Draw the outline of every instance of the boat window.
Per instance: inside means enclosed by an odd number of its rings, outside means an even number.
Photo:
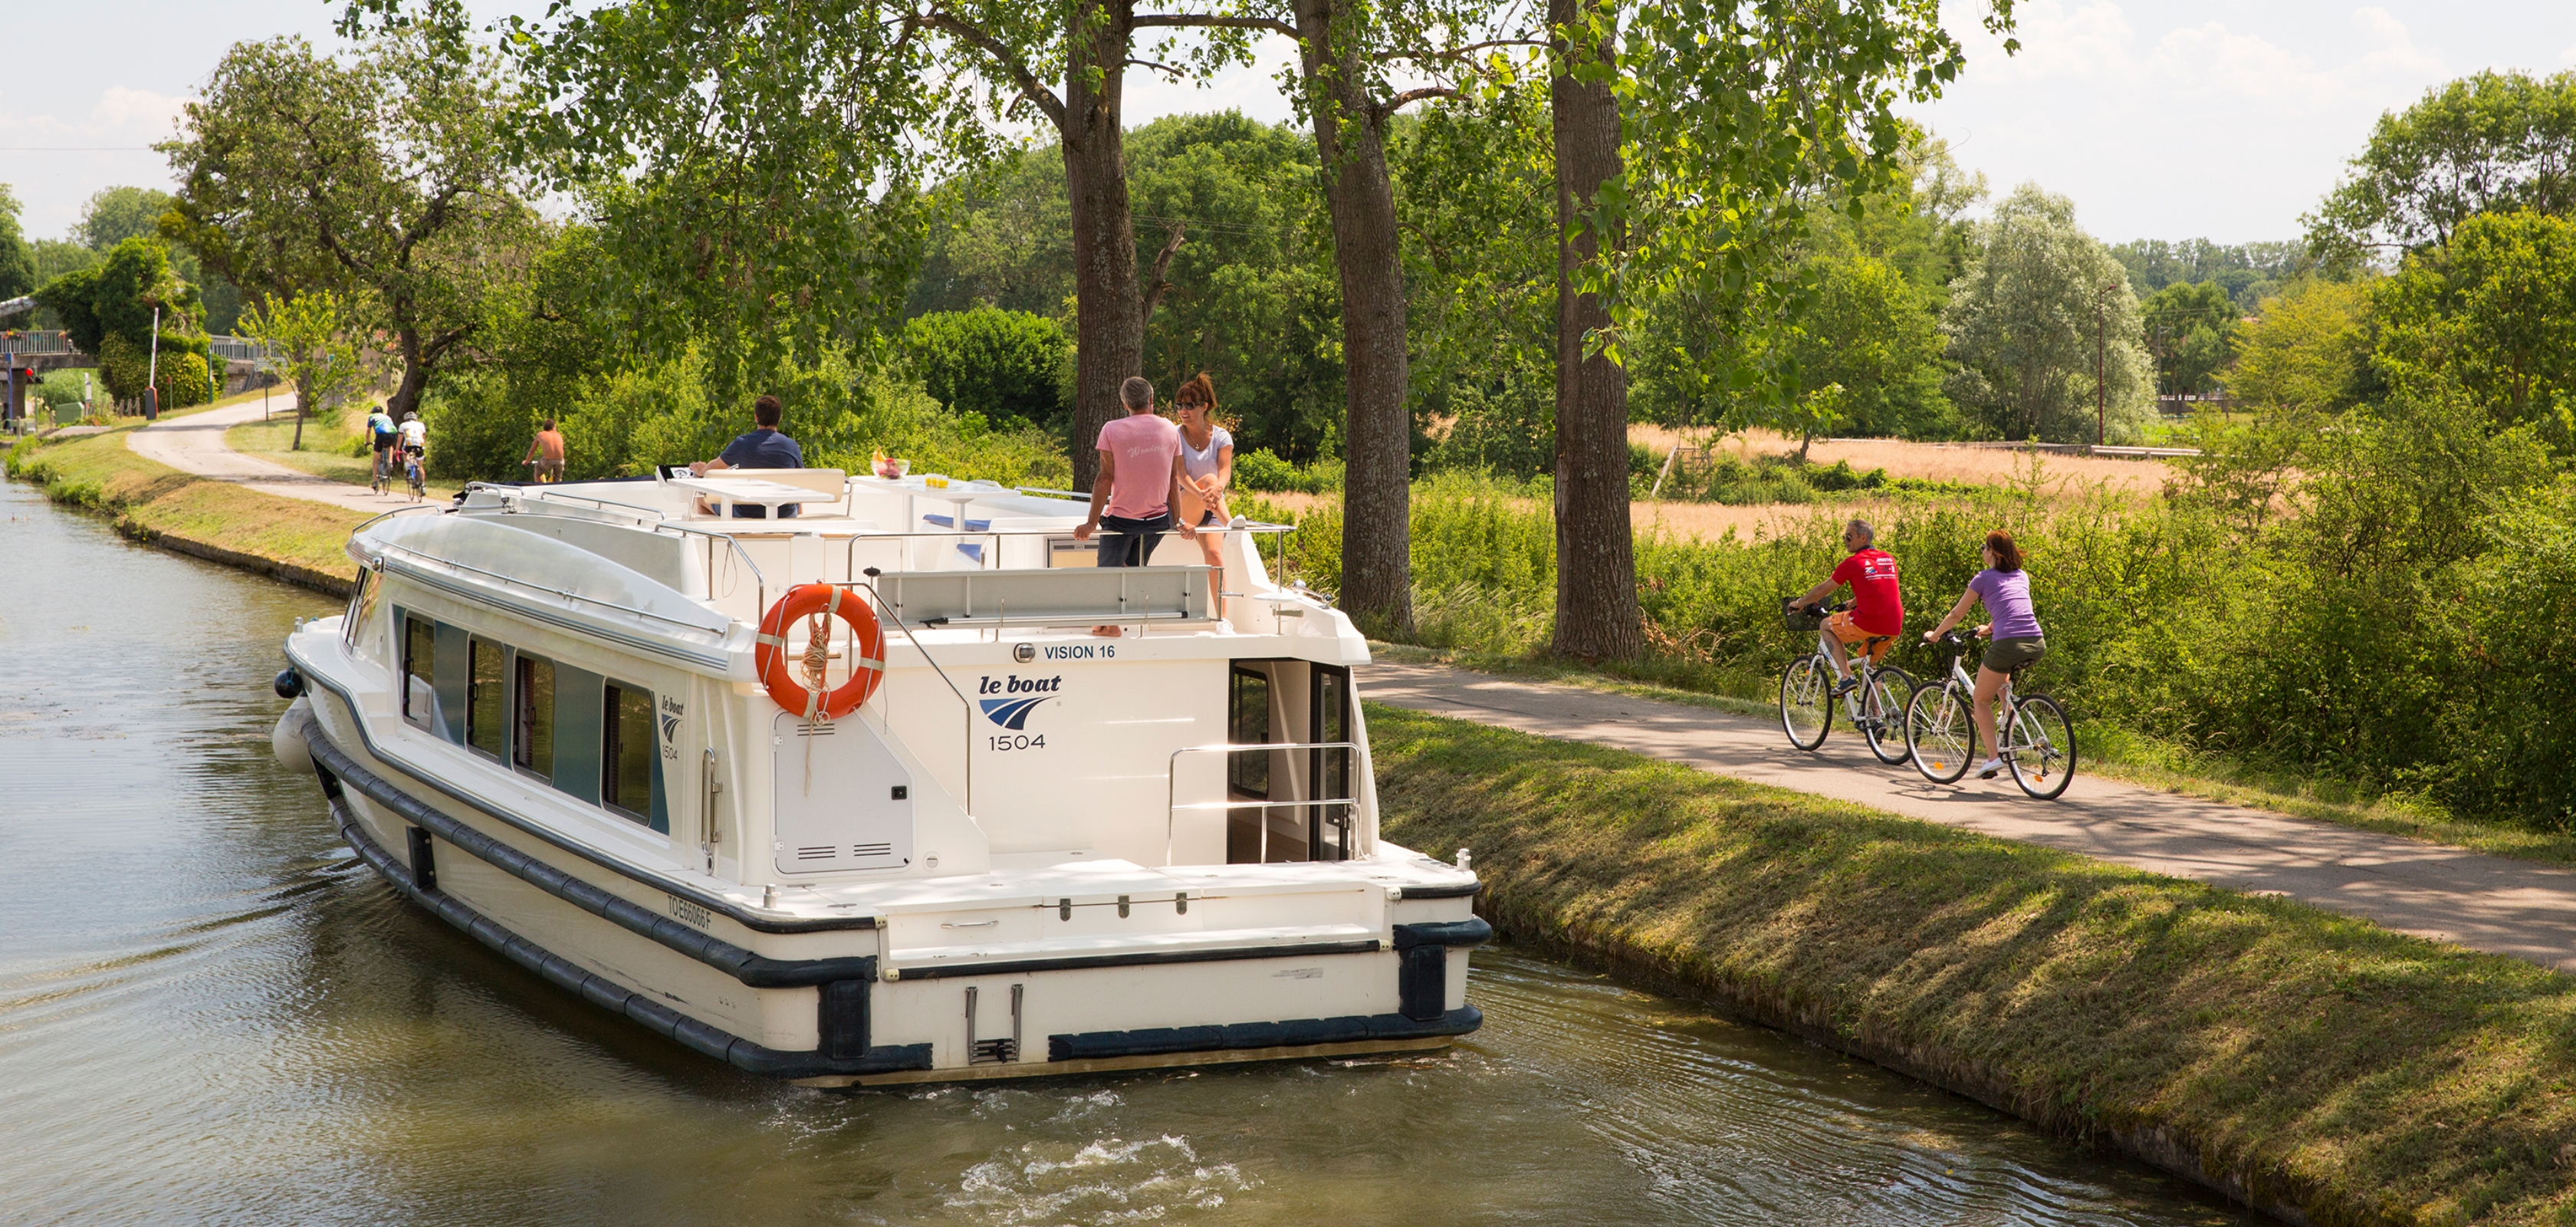
[[[656,749],[654,700],[649,691],[610,680],[605,691],[602,803],[624,817],[652,826]]]
[[[353,649],[358,645],[360,633],[373,611],[377,594],[376,573],[373,568],[361,567],[357,573],[351,596],[343,620],[342,634],[344,645]]]
[[[1228,741],[1239,746],[1271,743],[1269,674],[1257,666],[1237,665],[1232,670],[1228,731]],[[1228,783],[1230,790],[1245,798],[1269,798],[1270,751],[1246,751],[1229,754]]]
[[[403,714],[406,719],[425,728],[435,728],[442,722],[438,709],[438,697],[435,685],[436,625],[431,620],[408,614],[403,619],[404,633],[401,671],[404,677]]]
[[[514,719],[511,761],[515,767],[552,781],[555,767],[555,664],[542,658],[522,654],[516,657],[516,676],[513,691]]]
[[[503,758],[508,738],[508,715],[506,674],[507,652],[502,645],[475,636],[470,642],[470,672],[467,709],[467,741],[472,748],[496,760]]]

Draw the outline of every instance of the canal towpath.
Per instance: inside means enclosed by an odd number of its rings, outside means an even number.
[[[1932,786],[1909,766],[1880,764],[1847,729],[1812,753],[1792,750],[1777,723],[1655,699],[1478,673],[1446,666],[1379,661],[1363,694],[1373,701],[1553,738],[1619,749],[1720,774],[2249,893],[2280,895],[2407,933],[2576,973],[2576,872],[2454,847],[2188,797],[2081,772],[2057,802],[2032,802],[2005,777]]]
[[[235,484],[260,493],[331,505],[371,515],[412,503],[408,493],[397,489],[381,493],[288,467],[231,449],[225,435],[231,428],[278,414],[295,412],[295,393],[283,390],[270,403],[248,402],[169,418],[127,433],[127,448],[139,456],[200,477]]]
[[[1818,753],[1794,751],[1774,723],[1677,703],[1472,672],[1447,666],[1383,661],[1374,666],[1366,697],[1376,701],[1558,739],[1604,745],[1733,777],[2236,890],[2284,896],[2411,934],[2576,973],[2576,872],[2442,845],[2193,798],[2081,773],[2058,802],[2030,802],[2005,779],[1933,786],[1907,767],[1879,764],[1854,737],[1830,738]],[[127,439],[134,453],[183,471],[267,493],[373,513],[405,505],[407,495],[379,494],[233,451],[224,432],[263,415],[256,403],[205,411],[136,430]]]

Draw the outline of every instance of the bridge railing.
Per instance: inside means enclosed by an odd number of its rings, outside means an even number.
[[[22,357],[73,353],[78,352],[64,332],[37,330],[0,331],[0,353],[12,353]]]

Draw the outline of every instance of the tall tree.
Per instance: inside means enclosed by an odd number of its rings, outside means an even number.
[[[159,190],[133,186],[116,186],[98,190],[85,201],[80,219],[72,230],[83,244],[96,251],[106,252],[127,238],[157,235],[159,220],[172,203],[171,194]]]
[[[1603,190],[1624,174],[1619,100],[1613,84],[1618,72],[1616,0],[1549,0],[1551,126],[1556,170],[1557,267],[1555,524],[1558,566],[1553,652],[1567,656],[1626,659],[1641,653],[1643,620],[1635,591],[1634,541],[1628,506],[1628,390],[1626,370],[1603,343],[1612,321],[1600,283],[1585,284],[1584,271],[1618,259],[1627,248],[1627,219],[1616,211],[1601,211]]]
[[[2340,413],[2372,398],[2371,285],[2365,281],[2329,281],[2311,278],[2295,282],[2287,291],[2263,303],[2259,317],[2241,331],[2236,361],[2223,380],[2230,393],[2258,408]]]
[[[2229,289],[2213,278],[2196,284],[2176,281],[2149,295],[2141,305],[2147,347],[2156,365],[2158,392],[2172,394],[2196,394],[2212,389],[2217,373],[2230,357],[2239,314]]]
[[[464,355],[463,347],[487,318],[481,301],[524,269],[541,227],[520,197],[496,127],[509,95],[492,60],[422,28],[407,28],[380,38],[352,63],[320,57],[300,37],[234,45],[198,100],[186,105],[184,135],[160,146],[184,179],[167,227],[222,275],[270,303],[312,291],[338,291],[391,335],[401,369],[387,409],[397,416],[414,409],[436,373]]]
[[[642,269],[637,285],[684,287],[719,265],[745,288],[775,287],[742,297],[773,327],[882,336],[921,258],[922,185],[983,159],[1003,142],[999,124],[1031,110],[1055,130],[1067,186],[1078,306],[1073,451],[1077,485],[1091,482],[1096,431],[1118,413],[1118,385],[1142,369],[1143,324],[1160,278],[1141,275],[1124,170],[1123,87],[1138,30],[1216,25],[1200,14],[1139,12],[1133,0],[824,0],[823,4],[773,0],[639,0],[567,19],[543,33],[514,24],[510,39],[552,103],[553,149],[569,154],[575,182],[637,176],[635,225],[618,225],[619,209],[603,211],[618,242],[674,254]],[[360,8],[393,9],[399,0],[357,0]]]
[[[2365,150],[2350,162],[2350,174],[2305,221],[2312,251],[2339,265],[2381,259],[2443,243],[2470,217],[2483,211],[2525,209],[2563,215],[2576,211],[2576,70],[2537,79],[2523,72],[2489,70],[2437,86],[2404,112],[2382,115]]]
[[[1806,277],[1779,280],[1803,234],[1806,202],[1818,191],[1840,187],[1857,198],[1900,181],[1912,129],[1895,114],[1899,104],[1934,97],[1965,62],[1932,0],[1845,0],[1830,4],[1759,0],[1714,6],[1670,0],[1551,2],[1552,71],[1569,86],[1557,111],[1559,176],[1568,183],[1569,294],[1600,296],[1599,317],[1560,305],[1560,327],[1584,330],[1572,343],[1560,336],[1558,515],[1584,536],[1565,540],[1587,556],[1560,558],[1555,651],[1579,656],[1627,657],[1643,649],[1628,523],[1625,380],[1589,377],[1595,355],[1620,362],[1625,337],[1654,302],[1678,294],[1693,298],[1720,321],[1799,316],[1810,296]],[[1809,391],[1775,349],[1738,351],[1773,358],[1763,369],[1729,371],[1726,382],[1794,400]],[[1591,148],[1602,130],[1616,133],[1615,159],[1570,169],[1566,139]],[[1989,0],[1984,24],[2000,33],[2011,25],[2011,0]]]
[[[1977,248],[1943,315],[1950,356],[1960,365],[1951,377],[1950,395],[1994,437],[2090,443],[2098,433],[2124,443],[2142,431],[2152,382],[2137,305],[2122,268],[2099,242],[2076,226],[2072,202],[2026,183],[2001,202],[1979,230]]]
[[[2462,223],[2444,246],[2411,256],[2402,272],[2380,284],[2375,295],[2380,328],[2375,361],[2395,389],[2426,400],[2458,395],[2487,410],[2501,427],[2536,422],[2550,441],[2563,448],[2576,440],[2576,221],[2529,211],[2478,214]]]

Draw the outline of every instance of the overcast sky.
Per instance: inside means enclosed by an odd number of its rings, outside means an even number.
[[[1970,45],[1970,66],[1946,97],[1915,112],[2000,194],[2026,179],[2073,198],[2085,228],[2108,240],[2205,237],[2224,242],[2291,238],[2384,111],[2405,106],[2437,83],[2488,67],[2554,72],[2576,67],[2576,3],[2556,0],[2395,0],[2363,6],[2332,0],[2023,1],[2017,57],[1974,30],[1973,9],[1950,5]],[[170,187],[168,167],[144,146],[169,136],[178,107],[206,78],[229,42],[295,32],[329,47],[335,5],[313,0],[84,0],[78,4],[16,5],[10,71],[0,75],[0,182],[13,183],[30,237],[65,235],[91,192],[120,183]],[[1269,121],[1288,117],[1271,78],[1286,49],[1274,44],[1269,66],[1235,71],[1203,88],[1163,85],[1141,71],[1130,78],[1130,122],[1178,111],[1236,108]],[[476,13],[542,12],[543,0],[516,4],[477,0]]]

